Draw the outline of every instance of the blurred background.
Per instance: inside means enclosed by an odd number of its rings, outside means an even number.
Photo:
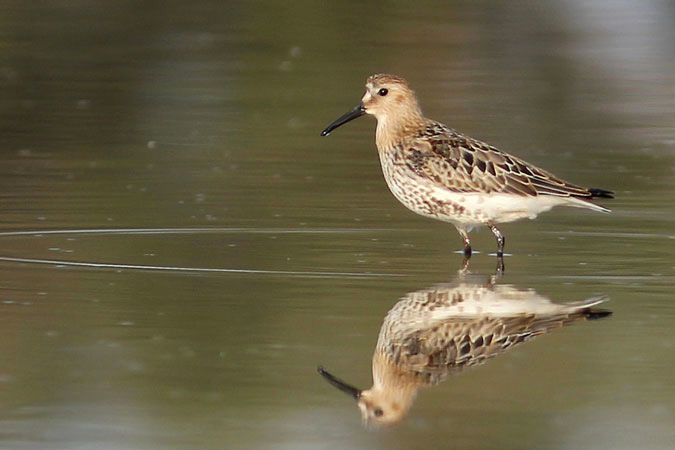
[[[0,449],[129,448],[453,448],[476,449],[669,448],[675,440],[675,341],[673,301],[675,230],[675,9],[669,1],[415,2],[248,2],[4,1],[0,6]],[[409,293],[458,278],[461,242],[453,227],[417,216],[396,202],[383,181],[374,144],[374,120],[366,116],[321,139],[320,130],[360,101],[366,76],[381,72],[403,75],[415,90],[426,115],[543,167],[572,182],[616,191],[609,216],[568,208],[502,227],[508,242],[504,282],[562,303],[607,294],[613,316],[602,321],[573,324],[421,392],[407,420],[394,429],[372,430],[362,426],[356,405],[317,376],[317,363],[363,388],[370,386],[370,362],[382,320],[396,301]],[[486,276],[494,272],[494,237],[486,230],[473,233],[472,273]]]

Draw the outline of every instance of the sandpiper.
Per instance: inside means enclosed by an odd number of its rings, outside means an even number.
[[[403,78],[394,75],[378,74],[368,77],[366,84],[366,91],[359,105],[336,120],[323,130],[321,136],[326,136],[338,127],[365,114],[372,114],[377,118],[376,143],[385,180],[393,195],[404,205],[415,213],[453,224],[463,239],[465,256],[470,257],[472,249],[468,233],[477,226],[487,226],[497,238],[497,256],[503,256],[505,238],[495,224],[510,222],[524,218],[532,218],[558,205],[585,208],[607,213],[609,210],[590,201],[595,198],[613,198],[613,191],[581,187],[567,182],[546,171],[487,144],[462,134],[447,126],[424,117],[414,93]]]
[[[608,299],[604,296],[567,304],[555,303],[531,290],[523,290],[507,285],[496,285],[493,278],[488,284],[476,283],[469,280],[435,286],[408,294],[389,311],[383,322],[372,360],[373,387],[361,390],[341,380],[319,366],[318,371],[327,381],[356,400],[365,423],[373,425],[395,425],[406,417],[420,388],[434,385],[465,368],[482,364],[490,359],[534,338],[580,320],[607,317],[611,312],[592,308]]]

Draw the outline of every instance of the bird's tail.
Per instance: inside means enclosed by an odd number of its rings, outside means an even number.
[[[591,195],[579,196],[572,195],[571,198],[575,200],[569,203],[569,206],[582,207],[592,209],[597,211],[607,213],[611,210],[600,205],[598,205],[592,202],[591,199],[601,198],[614,199],[614,192],[607,190],[596,188],[590,188],[586,190]]]
[[[584,300],[565,304],[568,314],[577,315],[577,314],[583,317],[587,320],[595,320],[604,318],[612,315],[612,311],[595,308],[594,307],[604,302],[609,300],[609,296],[603,295]]]
[[[610,299],[605,295],[585,299],[584,300],[565,304],[568,314],[572,314],[574,315],[578,314],[589,320],[594,320],[603,318],[612,315],[611,311],[596,308],[592,308]]]
[[[575,312],[592,307],[609,300],[609,297],[605,295],[593,297],[584,300],[575,302],[565,303],[565,306],[571,311]]]

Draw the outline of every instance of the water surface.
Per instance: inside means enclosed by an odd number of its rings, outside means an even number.
[[[176,1],[140,7],[134,2],[39,2],[5,2],[0,27],[0,249],[0,448],[417,448],[422,439],[426,446],[469,449],[668,448],[675,439],[673,301],[675,233],[675,165],[672,8],[661,2],[546,2],[528,7],[511,3],[454,2],[446,5],[277,3],[207,2],[196,5]],[[615,190],[608,215],[565,208],[502,228],[507,240],[506,271],[500,282],[564,303],[606,294],[613,316],[601,321],[578,323],[542,337],[420,392],[406,420],[392,429],[373,430],[363,426],[353,401],[328,386],[315,371],[319,363],[361,387],[371,385],[371,357],[386,313],[407,294],[458,279],[460,239],[452,227],[416,216],[397,203],[383,182],[374,145],[374,120],[364,117],[321,139],[320,130],[359,101],[367,75],[389,71],[406,77],[418,94],[425,114],[580,184]],[[475,233],[471,273],[487,277],[495,271],[493,235],[484,229]]]

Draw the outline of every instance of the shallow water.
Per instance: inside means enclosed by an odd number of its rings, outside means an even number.
[[[507,2],[482,5],[470,1],[431,8],[353,3],[335,6],[306,3],[165,3],[139,8],[135,2],[42,3],[5,2],[0,27],[0,209],[0,448],[414,448],[420,446],[477,449],[668,448],[675,439],[674,337],[675,166],[672,9],[662,2],[550,2],[527,8]],[[610,215],[562,208],[527,221],[502,226],[507,239],[506,273],[497,281],[563,303],[606,294],[612,317],[566,326],[420,391],[408,417],[395,428],[375,430],[363,426],[354,402],[330,386],[315,371],[319,364],[363,389],[371,385],[371,359],[385,315],[403,296],[443,283],[458,281],[461,242],[453,228],[411,214],[390,195],[382,179],[373,142],[374,120],[364,117],[321,139],[319,131],[360,100],[366,75],[389,71],[405,76],[416,90],[427,115],[541,166],[573,182],[616,191]],[[476,250],[469,271],[485,278],[495,272],[494,237],[485,229],[472,234]]]

